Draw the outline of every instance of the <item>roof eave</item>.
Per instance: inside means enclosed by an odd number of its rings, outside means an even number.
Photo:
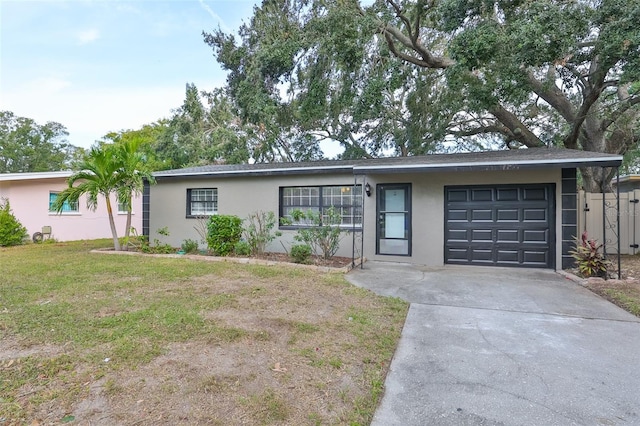
[[[0,174],[0,181],[21,181],[34,180],[53,179],[66,178],[70,177],[74,173],[71,171],[54,171],[52,172],[34,172],[12,173],[8,173]]]
[[[619,167],[622,163],[622,155],[597,158],[580,158],[533,160],[457,162],[436,164],[432,163],[410,164],[398,164],[368,165],[346,164],[334,166],[308,166],[296,167],[225,170],[210,170],[172,173],[154,172],[154,177],[159,180],[178,179],[227,178],[233,177],[256,176],[273,176],[311,174],[348,173],[358,175],[373,173],[393,173],[471,171],[499,171],[529,169],[552,168],[603,167]]]
[[[527,169],[556,168],[602,167],[617,167],[621,165],[622,161],[622,157],[588,161],[580,160],[559,161],[545,162],[525,162],[519,163],[515,162],[493,163],[474,163],[440,164],[402,165],[370,166],[362,166],[354,167],[354,174],[359,175],[371,173],[409,173],[450,172],[473,171],[505,171]]]
[[[310,167],[299,168],[265,169],[251,170],[251,169],[228,171],[213,171],[193,172],[170,174],[154,174],[155,180],[178,179],[225,178],[233,177],[256,176],[298,175],[301,174],[329,174],[338,172],[342,172],[351,174],[354,168],[350,165],[348,166],[337,166],[316,168]]]

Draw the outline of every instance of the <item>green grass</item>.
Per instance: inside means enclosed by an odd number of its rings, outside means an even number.
[[[0,301],[0,327],[11,330],[33,344],[63,344],[100,352],[99,358],[111,357],[115,365],[128,366],[141,360],[147,361],[160,354],[167,343],[184,341],[204,335],[210,340],[230,341],[243,337],[244,333],[236,329],[225,328],[204,320],[200,314],[202,310],[233,304],[234,296],[223,294],[202,295],[198,288],[189,286],[185,279],[203,275],[223,273],[230,265],[202,263],[197,264],[179,259],[150,259],[141,263],[139,257],[90,254],[88,248],[105,246],[103,242],[75,242],[70,244],[34,245],[3,250],[3,267],[9,265],[4,274],[7,279],[2,285],[2,297]],[[185,281],[179,292],[153,291],[164,284],[177,281]],[[7,259],[18,253],[21,257],[9,263]],[[108,306],[108,312],[101,315],[101,310]]]
[[[300,342],[301,348],[289,348],[314,367],[335,370],[345,368],[345,358],[338,350],[353,352],[354,343],[339,345],[324,356],[309,345],[325,332],[348,333],[356,338],[364,370],[363,386],[368,396],[354,398],[344,417],[352,424],[367,424],[379,400],[388,362],[393,354],[408,305],[396,299],[381,298],[349,285],[340,274],[319,274],[313,271],[271,266],[240,265],[228,262],[209,262],[184,259],[98,254],[89,252],[94,248],[110,247],[110,239],[64,243],[36,244],[0,249],[0,339],[8,338],[24,347],[37,346],[54,348],[50,357],[38,355],[0,361],[0,419],[25,419],[37,406],[55,401],[58,406],[67,407],[89,392],[90,382],[105,377],[103,389],[106,395],[117,395],[122,386],[111,378],[110,373],[126,370],[134,371],[164,353],[171,344],[196,341],[217,346],[243,342],[267,342],[275,340],[276,335],[266,330],[248,330],[217,322],[208,313],[218,310],[251,309],[251,304],[270,307],[262,299],[289,306],[293,312],[300,307],[307,309],[306,300],[287,290],[289,282],[309,282],[354,299],[356,303],[337,324],[312,323],[287,317],[269,318],[274,325],[283,327],[289,334],[289,345]],[[285,422],[292,410],[278,392],[266,388],[246,400],[257,423]],[[193,386],[201,391],[214,392],[228,388],[223,379],[212,376]],[[357,300],[377,303],[374,309],[364,309],[357,306]],[[313,423],[320,423],[318,415],[310,411],[309,419]],[[238,284],[220,289],[216,288],[229,282]],[[177,390],[165,389],[168,394]]]
[[[640,298],[636,295],[629,293],[616,289],[607,289],[603,291],[606,295],[606,296],[613,300],[616,304],[634,315],[640,317]]]

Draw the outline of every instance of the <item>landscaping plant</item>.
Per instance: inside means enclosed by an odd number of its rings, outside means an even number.
[[[207,243],[209,248],[218,256],[226,256],[233,253],[236,244],[240,241],[242,234],[242,219],[233,215],[214,215],[210,217],[208,224]]]
[[[295,245],[291,247],[290,255],[295,263],[306,264],[310,262],[310,258],[312,253],[312,248],[307,244],[298,244],[300,245]]]
[[[309,210],[305,212],[297,209],[291,212],[291,216],[294,222],[307,221],[311,226],[298,229],[295,240],[308,245],[312,248],[314,254],[321,255],[325,259],[330,259],[335,255],[339,248],[340,241],[343,237],[342,230],[339,225],[341,224],[341,216],[337,209],[332,206],[322,213]]]
[[[194,254],[198,253],[199,246],[197,241],[190,239],[185,239],[181,245],[181,248],[185,253],[190,254]]]
[[[252,250],[250,245],[248,242],[241,240],[236,243],[234,247],[234,253],[239,256],[248,256],[252,254]]]
[[[576,239],[576,249],[570,253],[574,259],[576,259],[578,268],[580,273],[583,277],[607,277],[607,273],[611,265],[611,262],[607,260],[601,250],[603,244],[599,244],[593,239],[589,240],[587,232],[583,232],[580,240]]]
[[[244,231],[244,235],[247,243],[249,244],[251,253],[253,255],[262,255],[265,251],[267,245],[275,239],[278,233],[273,231],[276,225],[276,215],[272,212],[257,211],[250,214],[247,218],[248,225]]]
[[[28,235],[26,228],[21,224],[11,211],[10,204],[8,199],[4,198],[0,200],[0,246],[10,246],[22,244],[24,240]]]
[[[149,244],[148,240],[146,236],[142,236],[140,250],[145,253],[164,254],[169,254],[175,252],[174,248],[170,245],[162,242],[158,239],[154,239],[153,245]],[[167,227],[157,229],[157,233],[164,236],[169,236],[169,231]]]
[[[200,215],[195,217],[196,222],[194,228],[198,234],[200,238],[200,242],[203,244],[207,244],[208,223],[210,216],[204,215]]]

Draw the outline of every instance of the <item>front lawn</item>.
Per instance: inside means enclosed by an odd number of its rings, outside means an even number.
[[[90,253],[89,249],[110,246],[107,241],[97,241],[31,245],[0,249],[0,424],[137,424],[141,425],[176,424],[369,424],[380,397],[387,369],[400,335],[408,305],[398,299],[384,298],[348,284],[341,275],[292,268],[137,256],[116,256]]]

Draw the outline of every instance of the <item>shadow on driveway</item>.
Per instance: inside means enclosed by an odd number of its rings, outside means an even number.
[[[412,303],[385,385],[385,395],[374,417],[372,425],[623,425],[640,424],[640,319],[628,313],[553,271],[526,269],[458,266],[431,268],[384,262],[367,262],[364,269],[353,270],[345,277],[352,283],[383,295],[398,297]]]

